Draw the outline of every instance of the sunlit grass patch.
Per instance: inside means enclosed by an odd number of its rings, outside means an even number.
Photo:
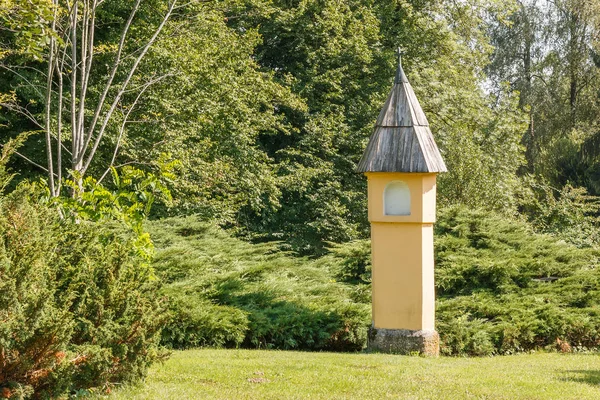
[[[384,399],[563,399],[600,399],[600,354],[574,354],[542,353],[480,358],[429,358],[374,354],[311,353],[283,351],[234,350],[189,350],[176,352],[165,364],[153,367],[144,386],[116,390],[110,399]]]

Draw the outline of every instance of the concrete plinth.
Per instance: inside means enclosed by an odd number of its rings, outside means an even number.
[[[439,356],[439,336],[436,330],[420,330],[416,331],[412,330],[396,329],[379,329],[372,327],[369,332],[368,343],[368,351],[400,354],[407,355],[416,353],[427,356]]]

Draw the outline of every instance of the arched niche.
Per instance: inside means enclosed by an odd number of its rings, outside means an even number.
[[[392,181],[385,186],[384,193],[384,215],[410,215],[411,211],[411,203],[410,190],[407,184],[402,181]]]

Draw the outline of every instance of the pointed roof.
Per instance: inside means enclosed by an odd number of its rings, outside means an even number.
[[[431,173],[446,172],[447,169],[431,133],[427,119],[402,68],[399,53],[398,66],[393,87],[380,113],[366,149],[358,165],[357,172],[400,172]]]

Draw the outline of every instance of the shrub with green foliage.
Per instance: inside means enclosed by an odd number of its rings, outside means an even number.
[[[537,234],[528,223],[517,221],[498,214],[480,210],[469,210],[462,206],[440,209],[435,230],[437,308],[436,321],[441,338],[441,352],[447,355],[476,355],[507,354],[554,346],[558,339],[576,349],[597,349],[600,345],[600,250],[589,247],[581,248],[556,236]],[[343,257],[338,274],[350,283],[369,277],[364,266],[370,266],[370,250],[368,241],[345,244],[337,252]]]
[[[4,397],[21,398],[32,396],[52,398],[92,388],[107,388],[111,383],[133,381],[145,375],[148,365],[159,357],[158,340],[162,325],[161,304],[156,293],[158,288],[151,266],[137,255],[132,244],[137,238],[131,232],[83,221],[76,223],[59,218],[58,211],[39,203],[31,186],[22,186],[10,194],[0,196],[0,389]]]
[[[344,282],[358,284],[369,284],[371,281],[371,251],[370,242],[366,240],[357,240],[340,245],[332,244],[331,252],[335,259],[339,260],[339,267],[336,274],[337,278]]]
[[[600,245],[600,197],[589,195],[585,187],[574,187],[570,184],[565,185],[560,191],[545,183],[529,182],[532,187],[531,191],[521,202],[521,211],[538,231],[554,235],[574,244],[579,247],[592,247]]]
[[[321,350],[355,351],[363,348],[366,342],[367,330],[370,323],[369,306],[363,299],[370,296],[356,296],[357,291],[354,286],[338,282],[333,278],[339,268],[340,259],[330,256],[315,260],[293,257],[278,251],[276,243],[249,244],[231,237],[218,228],[192,217],[166,219],[149,223],[149,229],[157,247],[155,268],[165,282],[163,293],[170,298],[170,322],[163,331],[163,344],[173,347],[213,346]]]
[[[553,236],[535,234],[529,225],[488,212],[458,208],[441,210],[436,227],[437,326],[442,340],[442,353],[447,354],[471,354],[475,355],[506,354],[556,345],[557,340],[565,341],[576,349],[600,347],[600,272],[598,268],[600,251],[593,248],[579,248]]]
[[[370,242],[365,240],[332,246],[328,255],[317,259],[299,258],[277,251],[277,243],[249,244],[233,238],[219,229],[190,217],[151,222],[150,231],[159,249],[154,267],[166,283],[163,293],[171,299],[171,321],[163,332],[163,343],[173,347],[212,346],[349,351],[362,349],[366,344],[366,333],[370,325],[371,279]],[[536,234],[529,224],[486,211],[455,207],[440,209],[435,230],[437,300],[437,328],[440,334],[442,353],[448,355],[477,355],[506,354],[553,346],[558,339],[576,349],[600,348],[600,251],[590,247],[580,248],[555,236]]]

